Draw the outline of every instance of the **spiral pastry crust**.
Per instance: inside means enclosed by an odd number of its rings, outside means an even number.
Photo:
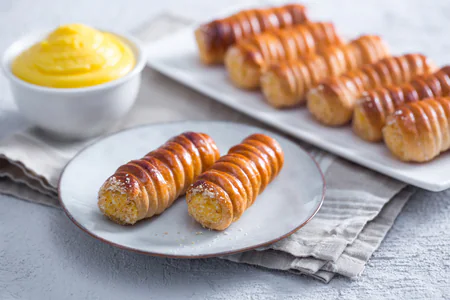
[[[367,35],[359,38],[345,45],[335,46],[331,46],[319,55],[314,54],[295,61],[287,61],[271,64],[261,76],[261,84],[262,90],[268,103],[274,107],[279,108],[291,107],[302,104],[306,101],[306,93],[321,81],[328,77],[341,75],[345,72],[355,70],[366,64],[373,63],[390,55],[387,45],[379,36],[371,36]]]
[[[445,66],[438,71],[430,75],[424,76],[420,76],[408,83],[398,86],[390,86],[386,88],[380,88],[364,93],[363,97],[356,102],[353,119],[353,129],[356,134],[363,139],[373,142],[377,142],[382,140],[382,129],[385,124],[387,117],[403,104],[430,98],[450,96],[450,66]]]
[[[336,126],[343,125],[351,121],[355,104],[364,92],[375,88],[392,85],[398,85],[410,81],[413,77],[432,73],[435,69],[435,65],[423,55],[417,54],[409,54],[401,56],[385,58],[376,63],[364,66],[357,70],[348,72],[340,76],[332,77],[325,80],[316,87],[308,92],[307,97],[307,105],[309,110],[316,119],[322,123],[329,126]]]
[[[414,102],[403,105],[387,118],[386,124],[382,130],[385,143],[392,153],[398,158],[403,161],[424,162],[431,160],[443,152],[450,148],[450,97],[442,98],[430,98],[422,101]]]
[[[220,156],[217,146],[209,136],[203,133],[186,132],[172,138],[163,145],[140,159],[131,161],[119,167],[112,176],[107,179],[100,189],[98,195],[98,206],[101,212],[113,221],[122,225],[135,223],[140,220],[161,214],[166,209],[192,184],[199,174],[211,166]]]
[[[244,212],[248,208],[254,203],[256,198],[279,173],[284,163],[284,154],[278,142],[269,136],[261,134],[252,134],[239,144],[231,148],[227,155],[223,156],[209,169],[198,177],[197,181],[188,189],[186,196],[189,214],[204,227],[217,230],[223,230],[230,226],[232,222],[238,220]]]
[[[195,31],[195,35],[201,61],[206,64],[223,63],[226,50],[232,45],[241,40],[260,33],[276,29],[289,27],[307,22],[308,20],[305,6],[298,4],[290,4],[284,6],[261,9],[244,10],[228,17],[210,22],[201,26]]]
[[[332,23],[320,23],[308,23],[285,29],[268,32],[244,40],[232,47],[230,47],[225,56],[225,66],[233,83],[240,88],[254,89],[260,86],[260,81],[261,73],[266,67],[272,63],[287,60],[296,60],[304,56],[317,52],[326,47],[332,45],[342,44],[343,42]]]

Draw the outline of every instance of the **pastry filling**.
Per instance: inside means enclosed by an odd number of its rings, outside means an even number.
[[[217,198],[213,195],[208,195],[207,191],[200,193],[192,193],[188,206],[188,210],[190,215],[196,220],[200,223],[205,226],[209,226],[218,223],[221,219],[222,213],[222,209]]]
[[[135,202],[130,200],[125,193],[124,193],[119,189],[115,189],[110,187],[101,192],[98,204],[100,209],[107,217],[116,222],[120,224],[133,224],[137,222],[138,212]]]

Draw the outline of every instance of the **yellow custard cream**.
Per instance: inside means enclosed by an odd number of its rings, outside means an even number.
[[[102,84],[120,78],[132,70],[135,64],[135,59],[132,51],[128,46],[115,36],[81,24],[72,24],[59,27],[51,33],[43,40],[34,45],[19,55],[12,63],[12,73],[24,81],[41,86],[57,88],[79,88]]]

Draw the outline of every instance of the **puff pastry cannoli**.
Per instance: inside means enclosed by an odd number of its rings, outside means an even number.
[[[305,6],[298,4],[289,4],[284,6],[261,9],[244,10],[226,18],[216,20],[200,26],[195,32],[196,39],[201,61],[206,64],[223,63],[226,50],[232,45],[243,39],[263,32],[281,28],[291,27],[291,26],[304,23],[308,21]]]
[[[353,118],[353,131],[360,137],[368,141],[377,142],[382,140],[382,129],[386,122],[386,118],[404,103],[414,102],[428,98],[450,96],[450,66],[446,66],[431,75],[418,77],[410,82],[399,86],[392,86],[385,88],[380,88],[364,93],[363,97],[356,102]]]
[[[421,101],[406,104],[402,106],[387,118],[386,124],[382,130],[385,143],[392,153],[398,158],[403,161],[424,162],[431,160],[443,152],[450,148],[450,98],[446,97],[444,98],[431,98]]]
[[[387,45],[379,36],[362,36],[346,45],[332,46],[325,50],[319,55],[307,56],[301,59],[294,61],[287,61],[271,64],[263,73],[261,77],[261,84],[262,90],[268,103],[277,108],[290,107],[302,104],[306,101],[305,97],[307,92],[321,81],[330,76],[338,76],[345,72],[355,70],[366,64],[373,63],[390,55]]]
[[[329,126],[336,126],[343,125],[351,121],[354,107],[356,102],[365,91],[385,86],[402,84],[410,81],[414,76],[429,74],[435,70],[435,65],[423,55],[417,54],[408,54],[402,56],[385,58],[376,63],[364,66],[360,69],[348,72],[339,76],[326,79],[316,87],[308,92],[307,97],[307,106],[309,110],[316,119],[322,123]]]
[[[342,44],[343,42],[332,23],[320,23],[309,23],[285,29],[268,32],[241,41],[234,46],[229,48],[225,57],[225,66],[233,83],[239,87],[244,88],[251,89],[259,87],[261,74],[265,67],[271,63],[286,60],[295,60],[312,53],[318,52],[320,49],[331,45]]]
[[[98,195],[98,206],[102,213],[115,222],[123,225],[128,224],[133,224],[140,220],[161,214],[166,209],[191,185],[199,174],[209,168],[220,156],[217,146],[209,136],[202,133],[186,132],[171,139],[163,145],[140,159],[131,161],[119,167],[112,176],[107,179],[100,189]]]
[[[208,170],[199,176],[197,180],[188,190],[186,196],[189,214],[198,222],[207,228],[218,230],[224,230],[233,222],[239,219],[246,209],[252,205],[256,198],[277,175],[280,171],[284,162],[284,154],[278,142],[269,136],[261,134],[252,134],[239,144],[231,148],[227,155],[223,156]]]

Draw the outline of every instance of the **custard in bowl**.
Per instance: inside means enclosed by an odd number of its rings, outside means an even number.
[[[46,31],[31,33],[11,45],[6,51],[3,58],[3,69],[9,80],[12,93],[19,109],[27,119],[39,127],[62,138],[79,139],[96,136],[106,131],[130,110],[137,96],[141,79],[141,72],[145,64],[143,49],[133,37],[114,33],[101,31],[82,24],[70,24],[61,26],[50,32]]]

